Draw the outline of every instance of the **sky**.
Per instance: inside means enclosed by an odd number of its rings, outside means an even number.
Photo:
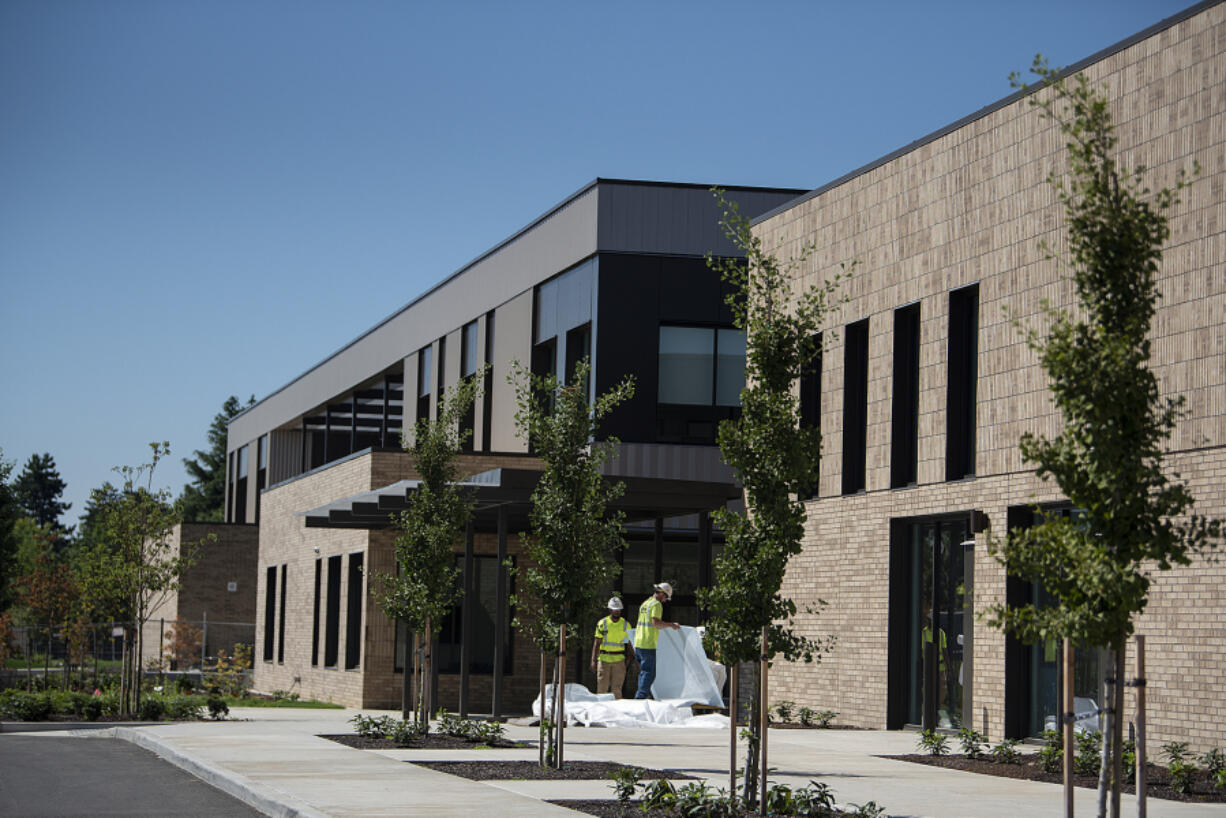
[[[0,450],[19,470],[32,453],[50,452],[67,484],[65,524],[75,524],[92,489],[117,478],[111,467],[146,463],[150,441],[170,441],[172,453],[153,481],[177,494],[188,481],[181,459],[207,446],[206,429],[228,395],[261,398],[288,382],[596,177],[814,189],[1009,94],[1008,74],[1027,69],[1037,51],[1059,66],[1079,61],[1191,5],[1189,0],[819,1],[426,2],[363,0],[2,0],[0,15]]]

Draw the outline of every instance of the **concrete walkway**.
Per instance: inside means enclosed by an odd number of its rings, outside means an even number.
[[[578,813],[542,802],[553,798],[614,798],[608,781],[470,781],[405,763],[412,760],[536,759],[536,750],[358,751],[316,736],[321,734],[353,732],[348,721],[358,710],[235,708],[228,722],[203,722],[76,732],[82,736],[112,735],[143,746],[262,811],[273,816],[474,816],[564,816]],[[768,761],[777,770],[771,780],[798,787],[816,779],[833,787],[841,806],[875,800],[892,816],[932,816],[936,818],[1020,818],[1062,815],[1062,789],[1057,785],[1019,781],[883,759],[877,756],[914,752],[916,735],[902,731],[772,730]],[[722,730],[671,728],[641,729],[568,728],[565,753],[568,760],[604,760],[679,771],[705,778],[715,787],[727,787],[728,733]],[[1226,817],[1226,805],[1196,805],[1149,799],[1147,812],[1155,818]],[[1077,790],[1077,815],[1094,815],[1094,792]],[[508,738],[536,740],[536,728],[509,727]],[[1124,814],[1136,814],[1134,798],[1124,795]],[[27,735],[65,735],[61,731]]]

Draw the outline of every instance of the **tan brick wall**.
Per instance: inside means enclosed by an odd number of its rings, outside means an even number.
[[[261,514],[257,600],[254,686],[258,691],[293,690],[303,696],[360,707],[400,707],[402,676],[394,671],[395,627],[378,606],[372,572],[394,573],[394,532],[308,528],[297,514],[339,499],[416,477],[407,454],[392,452],[369,453],[287,483],[264,494]],[[287,565],[287,593],[284,662],[278,662],[275,641],[273,661],[263,661],[266,568],[276,566],[279,585],[281,564]],[[364,553],[363,640],[359,669],[345,670],[349,556]],[[507,710],[526,710],[536,692],[536,655],[517,634],[513,673],[504,677]],[[324,667],[328,557],[342,555],[338,669]],[[540,462],[530,458],[467,454],[459,459],[464,476],[499,467],[530,467]],[[311,666],[311,639],[314,610],[314,559],[322,559],[319,666]],[[470,687],[476,711],[487,709],[490,701],[490,677],[472,675]],[[440,677],[440,705],[452,708],[458,705],[458,675]],[[496,554],[496,536],[481,534],[474,538],[475,554]],[[522,555],[518,534],[510,532],[507,545],[509,555]]]
[[[158,657],[159,640],[178,617],[199,628],[207,621],[211,621],[206,638],[206,649],[209,656],[214,656],[219,648],[231,653],[236,642],[251,643],[254,633],[256,589],[255,576],[259,533],[255,526],[218,523],[185,523],[175,527],[170,538],[172,553],[178,554],[183,544],[188,543],[194,552],[194,561],[181,576],[178,590],[166,593],[157,599],[144,628],[142,653],[146,660]],[[230,582],[235,584],[235,591],[228,590]]]
[[[1045,258],[1041,240],[1060,253],[1067,249],[1062,210],[1045,178],[1066,168],[1059,132],[1024,101],[1015,102],[766,220],[755,231],[786,258],[810,240],[818,245],[797,283],[815,284],[852,258],[861,263],[845,290],[849,298],[827,325],[838,334],[825,356],[821,420],[825,443],[819,499],[810,503],[805,548],[790,570],[786,588],[802,606],[822,597],[831,604],[820,617],[801,620],[807,633],[837,633],[840,644],[821,667],[783,666],[772,672],[773,696],[840,711],[840,721],[875,727],[885,726],[889,520],[895,518],[980,509],[987,511],[999,536],[1008,506],[1059,498],[1057,489],[1039,483],[1021,461],[1017,443],[1022,432],[1054,433],[1059,426],[1043,374],[1010,317],[1042,330],[1040,299],[1070,308],[1074,295],[1058,264]],[[1169,465],[1187,480],[1202,513],[1226,518],[1226,320],[1226,46],[1226,6],[1219,5],[1090,66],[1086,76],[1109,91],[1124,166],[1148,165],[1150,187],[1174,185],[1178,171],[1198,161],[1203,172],[1173,211],[1160,277],[1162,297],[1153,332],[1153,365],[1165,394],[1184,396],[1188,410],[1171,439]],[[1192,740],[1197,747],[1226,744],[1226,599],[1226,570],[1199,562],[1156,577],[1152,602],[1138,628],[1148,635],[1152,740]],[[944,483],[949,291],[975,283],[980,284],[976,475],[972,480]],[[893,309],[917,300],[921,309],[918,487],[889,490]],[[870,317],[867,493],[841,498],[842,326]],[[1004,638],[981,623],[975,623],[975,724],[999,739],[1004,715]],[[1004,576],[980,536],[977,552],[975,605],[979,610],[1004,596]]]

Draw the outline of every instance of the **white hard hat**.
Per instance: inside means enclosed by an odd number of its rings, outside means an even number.
[[[653,586],[656,591],[662,591],[666,594],[666,598],[670,600],[673,595],[673,589],[670,583],[662,582]]]
[[[619,611],[623,610],[623,603],[618,597],[613,597],[608,600],[607,607],[610,610]]]

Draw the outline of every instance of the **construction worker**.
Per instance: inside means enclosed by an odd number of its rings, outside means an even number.
[[[662,621],[663,602],[670,600],[673,593],[672,586],[666,582],[653,585],[653,594],[641,604],[635,631],[634,645],[635,653],[640,669],[636,699],[651,699],[651,688],[656,675],[656,648],[658,643],[659,629],[663,628],[680,629],[679,623]]]
[[[627,647],[630,642],[630,628],[628,622],[622,617],[623,603],[618,597],[611,597],[607,603],[608,615],[600,620],[596,627],[591,660],[591,666],[597,675],[597,694],[612,692],[616,699],[621,698],[628,665],[630,661],[631,655]]]

